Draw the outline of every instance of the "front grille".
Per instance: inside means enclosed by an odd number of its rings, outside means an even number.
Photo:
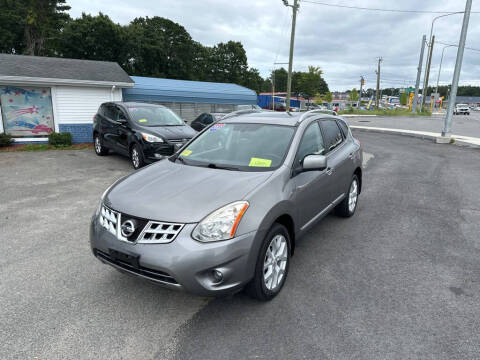
[[[168,243],[174,240],[179,233],[183,229],[184,224],[171,223],[159,222],[150,221],[147,225],[144,230],[140,235],[138,239],[138,243]]]
[[[127,263],[121,261],[112,257],[108,254],[99,250],[95,250],[96,256],[109,264],[117,267],[132,273],[136,274],[154,281],[166,283],[174,285],[179,285],[177,281],[171,276],[168,273],[157,270],[147,268],[140,266],[137,268]]]
[[[101,210],[99,216],[99,224],[120,240],[131,243],[146,243],[150,244],[161,243],[168,243],[173,241],[184,227],[184,224],[153,221],[149,221],[144,219],[132,216],[115,211],[102,204]],[[134,231],[126,232],[130,226],[134,226]],[[128,223],[127,230],[124,226]]]
[[[102,205],[101,212],[99,216],[99,222],[101,226],[102,226],[111,233],[116,236],[117,236],[118,225],[119,221],[119,213],[112,210]]]

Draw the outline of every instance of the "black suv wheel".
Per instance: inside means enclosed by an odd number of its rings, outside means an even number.
[[[134,144],[131,148],[130,153],[130,157],[132,164],[135,169],[138,169],[144,166],[145,162],[144,163],[143,153],[140,149],[140,147],[136,144]]]
[[[94,137],[94,147],[95,151],[98,156],[103,156],[108,154],[109,150],[103,145],[103,141],[99,135],[97,133]]]

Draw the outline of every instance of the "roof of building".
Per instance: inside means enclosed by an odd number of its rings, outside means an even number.
[[[0,54],[0,82],[15,83],[64,84],[89,85],[129,87],[133,86],[133,81],[123,69],[115,62],[98,61],[47,57],[4,54]]]
[[[159,78],[141,77],[131,76],[135,83],[134,88],[123,89],[123,97],[125,101],[175,102],[202,103],[225,104],[257,104],[257,96],[255,91],[239,85],[228,83],[202,82],[196,81],[178,80]]]

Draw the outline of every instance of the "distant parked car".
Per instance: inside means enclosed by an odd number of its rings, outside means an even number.
[[[470,109],[467,104],[457,104],[454,111],[454,115],[464,114],[465,115],[469,115],[470,113]]]
[[[194,130],[199,131],[201,131],[206,127],[219,120],[224,116],[227,114],[225,113],[202,113],[202,114],[198,116],[195,120],[192,121],[191,126]]]
[[[102,156],[107,155],[110,150],[130,157],[133,167],[137,169],[148,163],[158,160],[173,154],[188,141],[196,135],[196,131],[189,126],[172,111],[164,106],[153,104],[129,102],[111,102],[102,104],[94,118],[93,130],[94,148],[97,155]]]

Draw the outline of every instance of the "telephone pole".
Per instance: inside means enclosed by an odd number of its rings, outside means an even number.
[[[381,66],[380,65],[383,60],[380,56],[378,59],[377,82],[376,93],[375,105],[378,110],[379,104],[379,99],[380,81],[380,70]]]
[[[419,92],[419,88],[422,69],[424,52],[425,48],[426,39],[426,35],[423,35],[421,49],[419,63],[417,70],[417,76],[416,81],[414,99],[413,97],[412,111],[410,112],[415,113],[416,111],[417,105]]]
[[[425,103],[427,95],[428,89],[428,85],[430,69],[434,43],[435,37],[435,35],[432,35],[429,46],[429,51],[428,55],[427,66],[425,70],[424,86],[422,96],[423,94],[422,99],[421,110],[423,110]]]
[[[455,105],[459,79],[462,64],[467,32],[468,28],[471,9],[472,4],[472,0],[467,0],[465,10],[463,22],[460,39],[458,48],[456,61],[452,84],[444,126],[442,133],[443,142],[449,141],[452,124],[452,120],[453,112]]]
[[[291,87],[292,73],[292,66],[293,58],[294,44],[295,34],[296,18],[297,12],[299,7],[298,0],[294,0],[294,4],[290,5],[287,0],[282,0],[285,6],[292,7],[293,11],[292,22],[291,36],[290,43],[289,58],[288,73],[287,84],[286,107],[286,112],[289,112],[290,108]]]

